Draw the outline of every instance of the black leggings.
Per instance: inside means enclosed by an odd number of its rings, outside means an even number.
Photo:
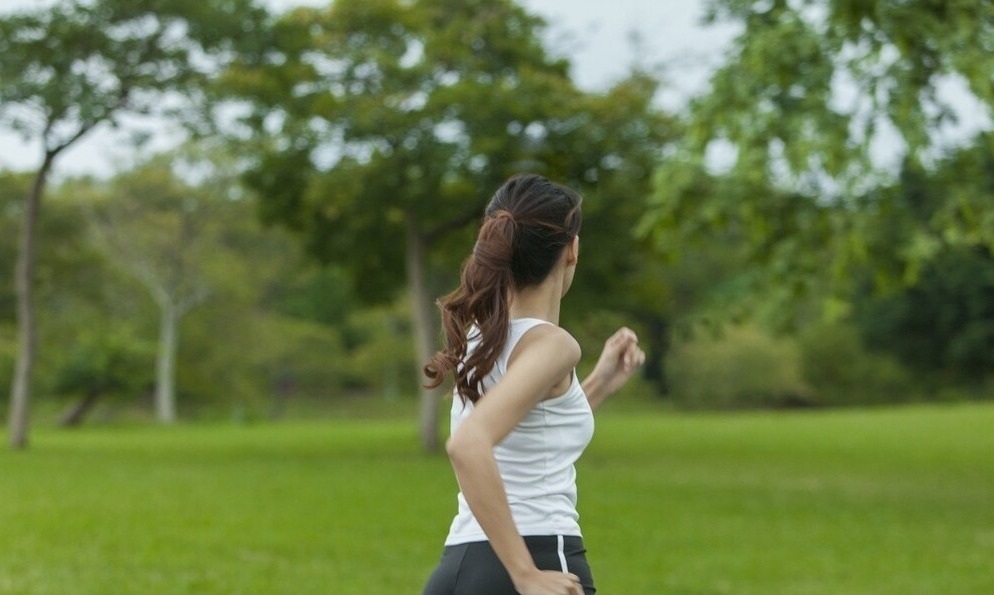
[[[427,582],[421,595],[513,595],[517,593],[508,573],[494,552],[489,542],[483,541],[445,547],[440,563]],[[581,537],[552,535],[548,536],[525,536],[524,540],[539,570],[567,571],[579,576],[585,595],[592,595],[596,592],[590,568],[586,559],[584,546]]]

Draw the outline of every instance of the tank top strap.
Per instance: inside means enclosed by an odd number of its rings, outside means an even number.
[[[542,319],[532,318],[517,318],[510,321],[508,338],[502,353],[497,362],[499,370],[502,374],[506,372],[508,362],[511,354],[518,343],[525,333],[534,328],[541,325],[546,324],[552,325],[553,323]]]

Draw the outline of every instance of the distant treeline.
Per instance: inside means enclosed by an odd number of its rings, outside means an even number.
[[[648,354],[642,381],[630,390],[692,408],[827,406],[989,396],[994,392],[994,136],[980,129],[953,142],[944,132],[956,113],[938,90],[954,81],[989,115],[993,103],[994,21],[985,2],[942,9],[914,3],[822,3],[824,11],[782,2],[714,1],[706,18],[737,23],[742,29],[702,94],[677,111],[660,108],[667,72],[650,64],[635,64],[608,89],[584,92],[573,83],[568,61],[545,48],[542,21],[513,2],[346,0],[274,14],[253,0],[143,3],[91,0],[0,13],[0,126],[43,145],[36,172],[0,172],[0,384],[11,387],[13,443],[24,442],[29,395],[64,406],[63,424],[79,423],[94,411],[144,411],[162,421],[221,412],[262,417],[284,415],[290,405],[354,397],[410,399],[421,392],[422,440],[436,446],[439,393],[421,389],[418,369],[439,343],[434,298],[452,288],[490,192],[515,171],[537,171],[584,194],[581,265],[562,317],[590,355],[619,323],[635,327]],[[148,134],[132,129],[136,159],[109,179],[49,179],[62,151],[101,126],[127,127],[133,115],[152,116],[187,130],[189,141],[164,155],[145,152]],[[883,166],[872,151],[884,128],[898,153]]]

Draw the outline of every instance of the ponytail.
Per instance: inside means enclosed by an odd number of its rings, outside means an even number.
[[[431,358],[423,368],[429,387],[439,386],[450,371],[454,373],[456,390],[464,401],[476,402],[481,396],[483,379],[490,373],[506,345],[510,323],[509,300],[512,289],[518,290],[539,284],[547,277],[565,248],[579,232],[582,220],[580,209],[581,197],[575,192],[532,173],[512,176],[499,188],[489,204],[472,253],[462,266],[460,286],[438,301],[445,338],[445,348]],[[470,354],[467,349],[471,341],[476,344]]]
[[[509,293],[513,283],[512,266],[514,255],[514,239],[517,226],[511,213],[505,210],[495,212],[484,221],[472,254],[463,265],[459,287],[439,300],[446,346],[445,350],[437,353],[424,367],[424,373],[430,380],[428,387],[438,387],[450,370],[454,371],[457,391],[463,399],[475,402],[480,398],[482,390],[481,382],[492,369],[506,342],[509,328]],[[469,339],[480,341],[472,354],[466,358]]]

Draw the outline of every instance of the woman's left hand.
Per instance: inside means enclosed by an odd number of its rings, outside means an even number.
[[[601,394],[603,398],[613,393],[626,383],[638,367],[645,362],[645,354],[638,345],[638,338],[630,328],[622,327],[607,340],[598,361],[590,375],[591,379],[596,379],[597,389]]]

